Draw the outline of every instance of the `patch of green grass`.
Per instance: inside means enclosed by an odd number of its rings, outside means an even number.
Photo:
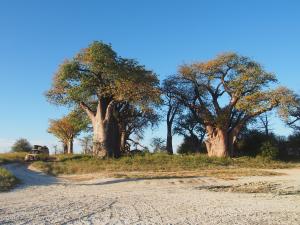
[[[18,181],[16,177],[12,175],[9,171],[1,167],[0,168],[0,192],[7,191],[11,189],[17,184],[18,184]]]
[[[27,153],[25,152],[13,152],[11,153],[0,153],[0,164],[8,163],[19,162],[24,162],[24,158]]]
[[[219,171],[224,171],[224,169],[236,169],[243,168],[262,169],[287,168],[295,166],[300,164],[283,162],[281,161],[267,160],[261,157],[255,158],[248,157],[232,158],[223,158],[209,157],[203,154],[191,155],[169,155],[159,153],[161,154],[152,154],[138,155],[131,157],[122,157],[118,159],[101,159],[86,155],[58,156],[56,161],[52,162],[34,162],[33,166],[52,175],[69,174],[101,173],[104,174],[123,174],[121,175],[131,174],[138,172],[141,174],[153,173],[151,174],[173,174],[179,172],[206,171],[210,170]]]

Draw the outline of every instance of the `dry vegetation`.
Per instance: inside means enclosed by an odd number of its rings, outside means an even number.
[[[10,172],[5,169],[1,167],[0,168],[0,192],[5,191],[7,191],[14,187],[18,182],[18,181]]]
[[[137,155],[133,157],[124,157],[117,159],[103,159],[95,158],[91,156],[83,155],[64,156],[62,155],[57,156],[57,160],[53,162],[35,162],[32,166],[49,174],[55,175],[72,174],[88,174],[92,173],[107,177],[147,178],[187,177],[206,176],[213,176],[231,179],[230,178],[241,176],[251,176],[255,175],[259,176],[266,175],[275,175],[276,173],[260,169],[290,168],[289,167],[299,166],[300,164],[288,162],[270,160],[259,157],[255,158],[248,157],[232,158],[220,158],[208,157],[205,155],[178,155],[156,154],[146,154],[144,155]]]
[[[279,195],[299,195],[300,191],[298,190],[293,189],[284,187],[282,189],[281,184],[272,182],[267,182],[261,181],[259,182],[252,182],[234,185],[220,185],[214,186],[216,185],[210,186],[206,186],[200,187],[197,189],[204,190],[208,190],[218,192],[228,192],[247,193],[271,193]]]
[[[17,162],[23,162],[24,160],[24,158],[26,154],[26,152],[13,152],[9,153],[0,153],[0,164],[10,163]]]

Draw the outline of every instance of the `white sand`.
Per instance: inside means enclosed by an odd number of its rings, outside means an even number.
[[[291,224],[300,225],[300,195],[253,194],[204,191],[198,188],[209,185],[217,185],[253,181],[267,180],[281,183],[283,188],[300,188],[300,169],[281,170],[288,175],[277,177],[255,177],[243,178],[237,181],[224,181],[209,177],[182,179],[143,180],[109,179],[98,179],[82,182],[73,182],[61,179],[57,179],[37,172],[31,171],[20,165],[15,164],[6,166],[18,177],[23,179],[24,183],[13,191],[5,193],[0,193],[0,224],[134,224],[231,224],[256,224],[260,225],[267,224],[282,224],[286,225]]]

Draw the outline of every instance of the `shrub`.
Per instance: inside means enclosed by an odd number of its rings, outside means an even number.
[[[18,182],[18,181],[10,172],[5,169],[1,167],[0,168],[0,192],[3,191],[7,191],[15,186]]]
[[[276,146],[270,142],[264,142],[261,147],[260,149],[261,153],[261,156],[265,158],[271,159],[275,159],[278,158],[279,154],[279,150],[277,146]]]
[[[20,139],[18,139],[14,144],[11,149],[12,152],[27,152],[31,151],[32,147],[30,143],[26,139],[22,138]]]
[[[254,129],[255,130],[246,130],[241,134],[237,143],[235,147],[235,151],[237,155],[250,156],[254,156],[261,155],[261,148],[263,144],[267,142],[279,144],[278,137],[276,137],[272,132],[268,135],[264,134],[264,133]]]
[[[190,136],[192,137],[185,137],[183,141],[179,147],[178,147],[177,152],[178,154],[182,154],[199,153],[204,153],[206,151],[205,148],[204,143],[200,143],[202,142],[195,136]]]

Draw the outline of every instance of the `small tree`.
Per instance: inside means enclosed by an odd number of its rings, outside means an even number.
[[[32,147],[28,140],[23,138],[18,139],[16,142],[15,142],[11,148],[11,151],[14,152],[28,152],[32,150]]]
[[[269,116],[270,114],[269,115],[266,111],[266,113],[261,114],[263,115],[258,116],[258,121],[257,121],[261,126],[258,127],[258,129],[262,129],[267,137],[268,135],[269,137],[270,132],[271,132]]]
[[[279,154],[279,150],[277,146],[272,143],[268,141],[263,143],[260,149],[261,153],[261,156],[268,159],[274,159],[278,158]]]
[[[48,130],[48,132],[53,134],[55,136],[63,143],[64,153],[73,154],[73,142],[75,137],[79,135],[79,133],[87,128],[88,124],[88,122],[80,111],[73,111],[68,115],[60,119],[56,120],[50,120],[50,124]]]
[[[187,106],[204,126],[206,130],[207,137],[205,141],[207,151],[209,156],[225,157],[233,154],[233,146],[240,131],[250,120],[262,114],[275,108],[279,108],[281,112],[285,111],[287,106],[294,101],[294,93],[285,87],[279,87],[271,90],[270,85],[277,81],[274,74],[266,72],[260,64],[246,57],[240,56],[234,53],[227,53],[207,62],[194,63],[194,64],[180,66],[179,75],[175,78],[178,82],[176,89],[177,95],[181,102]]]
[[[158,137],[156,137],[152,139],[152,141],[151,145],[153,148],[153,152],[156,153],[161,152],[165,152],[166,150],[166,140],[162,138]]]
[[[131,147],[135,147],[135,149],[139,146],[145,148],[139,142],[143,137],[143,133],[145,129],[150,126],[153,128],[158,122],[159,118],[155,111],[154,111],[153,107],[148,107],[146,110],[129,104],[123,104],[121,109],[117,110],[120,112],[118,116],[117,115],[120,132],[121,140],[121,150],[122,154],[128,153],[131,149]]]
[[[80,139],[79,139],[82,149],[83,154],[92,154],[92,149],[93,145],[92,140],[92,136],[90,135],[86,135],[88,136],[85,136]]]
[[[198,121],[196,117],[190,112],[186,113],[188,114],[181,115],[181,116],[177,118],[176,123],[175,121],[174,133],[178,134],[184,137],[183,143],[179,146],[178,153],[195,153],[200,152],[202,148],[202,144],[205,136],[205,130],[204,126],[200,123]]]
[[[165,106],[166,110],[166,116],[167,134],[166,149],[168,153],[169,154],[173,154],[173,150],[172,139],[174,134],[173,130],[173,126],[174,120],[175,120],[177,115],[179,115],[182,110],[182,106],[174,94],[173,89],[174,91],[174,81],[172,78],[168,78],[164,80],[161,88],[162,92],[163,105]]]

